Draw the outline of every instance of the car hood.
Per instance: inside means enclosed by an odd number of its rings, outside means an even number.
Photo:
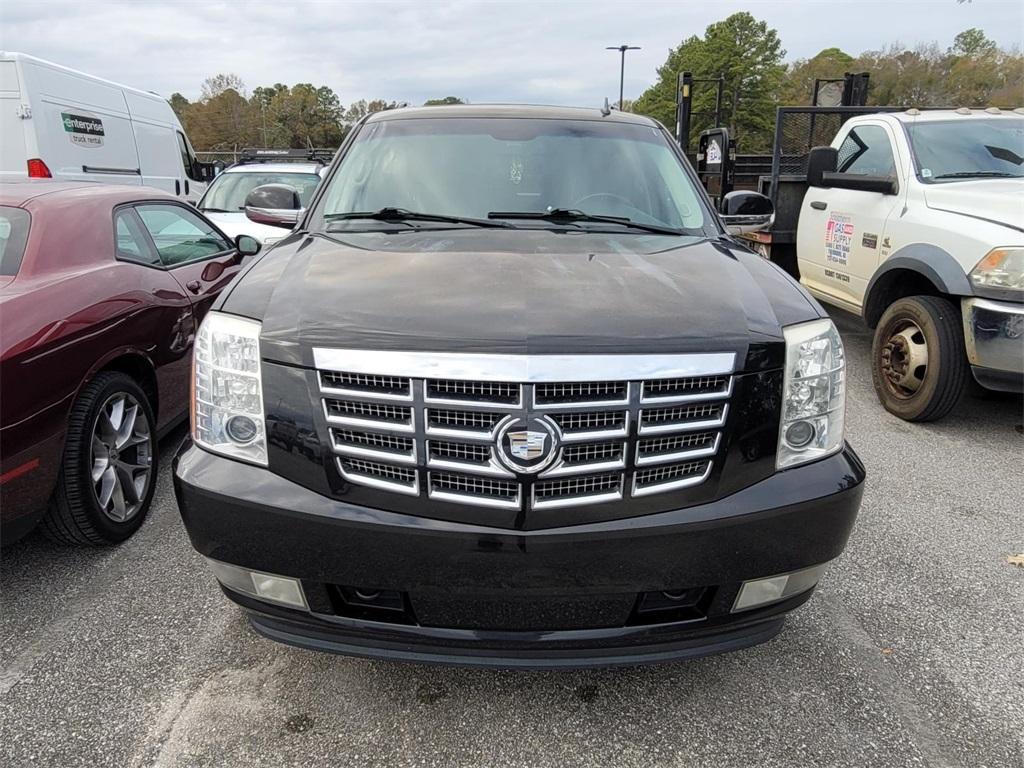
[[[247,218],[244,212],[232,212],[228,213],[204,213],[204,215],[216,224],[218,228],[232,239],[241,234],[251,235],[261,243],[272,243],[284,238],[290,233],[287,229],[256,223]]]
[[[738,361],[746,360],[752,343],[782,342],[782,326],[824,314],[799,285],[776,267],[730,241],[598,234],[560,234],[545,230],[494,231],[477,229],[386,235],[297,236],[277,246],[248,270],[224,302],[222,310],[261,319],[263,358],[311,367],[314,347],[521,354],[616,353],[736,351]]]
[[[1022,215],[1024,208],[1024,179],[985,179],[926,185],[924,195],[929,208],[968,216],[1003,225],[1023,232]]]

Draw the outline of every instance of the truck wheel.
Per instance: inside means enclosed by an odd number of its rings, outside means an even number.
[[[914,422],[937,420],[946,415],[959,401],[969,377],[960,315],[955,305],[945,298],[930,296],[913,296],[897,300],[887,308],[876,327],[872,347],[872,378],[878,397],[888,411],[905,420]]]
[[[43,532],[50,538],[61,543],[99,545],[118,543],[128,538],[142,525],[148,511],[154,490],[157,467],[157,447],[153,411],[146,395],[132,378],[120,372],[102,372],[83,388],[70,413],[61,468],[53,498],[42,525]]]

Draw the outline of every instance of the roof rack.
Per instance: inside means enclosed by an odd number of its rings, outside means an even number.
[[[335,149],[329,148],[289,149],[282,149],[249,147],[241,149],[240,158],[237,164],[268,162],[295,161],[314,162],[324,164],[330,163],[335,153]]]

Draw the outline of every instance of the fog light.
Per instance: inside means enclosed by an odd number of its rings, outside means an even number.
[[[742,611],[780,601],[801,593],[813,587],[819,580],[826,567],[827,563],[785,574],[743,582],[731,612]]]
[[[801,448],[809,444],[813,439],[815,435],[815,429],[813,424],[807,421],[796,421],[787,427],[785,433],[786,442],[793,448]]]
[[[237,415],[230,418],[225,425],[226,433],[233,442],[240,444],[247,444],[256,438],[258,434],[258,428],[254,420],[247,416]]]
[[[300,582],[296,579],[267,573],[250,571],[241,567],[207,559],[218,581],[225,587],[262,600],[304,609],[308,608]]]

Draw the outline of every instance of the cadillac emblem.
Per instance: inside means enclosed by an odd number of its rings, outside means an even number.
[[[502,463],[508,468],[519,473],[531,473],[538,472],[550,464],[557,454],[556,446],[555,431],[543,418],[519,418],[511,421],[499,430],[497,438],[497,454]]]

